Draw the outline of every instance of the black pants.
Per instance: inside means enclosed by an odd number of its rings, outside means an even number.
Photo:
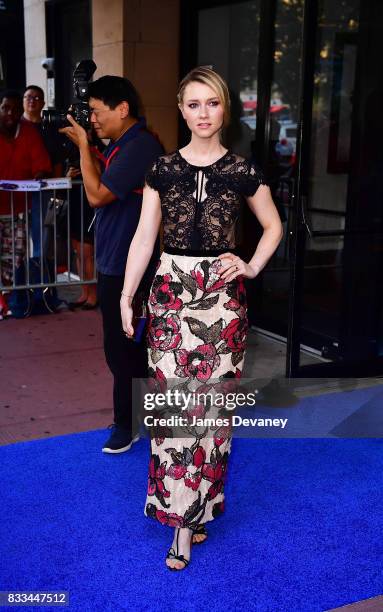
[[[114,378],[113,393],[114,423],[127,427],[132,433],[132,417],[134,407],[136,416],[140,407],[132,405],[132,378],[147,378],[148,363],[147,350],[145,340],[139,343],[127,339],[123,332],[120,310],[120,299],[124,280],[124,276],[112,276],[99,273],[98,278],[98,298],[103,318],[104,350],[107,364]]]

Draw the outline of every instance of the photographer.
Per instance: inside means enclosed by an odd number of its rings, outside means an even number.
[[[145,120],[138,115],[138,96],[132,84],[125,78],[114,76],[105,76],[88,85],[90,119],[97,136],[102,139],[111,139],[104,153],[104,160],[100,162],[100,156],[90,147],[86,131],[68,114],[68,120],[72,126],[60,129],[79,147],[81,171],[88,202],[96,212],[95,228],[96,234],[96,260],[98,272],[98,295],[103,318],[104,346],[106,360],[114,378],[113,398],[114,410],[114,427],[110,437],[102,450],[108,453],[120,453],[128,450],[133,442],[132,437],[132,378],[142,378],[147,376],[147,355],[145,343],[128,341],[123,333],[120,311],[120,301],[124,280],[125,265],[131,241],[136,231],[141,211],[143,186],[146,172],[153,162],[162,152],[162,147],[152,134],[145,129]],[[151,280],[148,273],[142,288],[149,286]],[[153,254],[152,263],[158,259],[158,247]]]

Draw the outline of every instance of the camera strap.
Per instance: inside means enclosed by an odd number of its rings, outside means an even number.
[[[110,154],[106,158],[96,147],[92,147],[93,152],[95,153],[96,157],[102,161],[105,166],[106,171],[108,169],[113,158],[120,149],[120,148],[121,147],[118,146],[114,147]],[[143,189],[141,188],[136,188],[138,189],[133,189],[132,192],[141,195],[143,194]]]
[[[119,145],[118,147],[117,145],[106,159],[105,157],[105,166],[106,170],[108,169],[111,162],[111,161],[115,155],[120,149]]]

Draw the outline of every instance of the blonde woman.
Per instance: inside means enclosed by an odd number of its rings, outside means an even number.
[[[149,303],[150,319],[148,333],[150,375],[163,385],[167,381],[198,384],[206,390],[211,382],[240,376],[244,359],[247,329],[246,305],[243,278],[253,279],[260,273],[276,249],[282,237],[281,222],[262,173],[256,165],[228,151],[221,142],[221,130],[229,123],[230,105],[227,85],[217,73],[205,66],[191,71],[181,82],[178,95],[178,105],[191,133],[190,144],[171,154],[162,156],[156,161],[147,176],[140,221],[129,251],[121,302],[123,328],[128,338],[133,337],[132,316],[132,299],[149,261],[160,225],[162,220],[164,249],[152,287]],[[194,438],[152,438],[148,491],[145,514],[164,524],[175,528],[173,542],[165,561],[170,570],[182,570],[189,564],[191,543],[200,543],[208,538],[204,524],[222,514],[224,503],[224,479],[231,443],[230,432],[224,429],[213,434],[205,427],[205,436],[197,430]],[[243,197],[263,228],[263,234],[250,261],[245,263],[236,253],[235,229]]]

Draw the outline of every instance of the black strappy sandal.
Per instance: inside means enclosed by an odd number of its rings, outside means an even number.
[[[206,529],[204,524],[199,524],[194,530],[193,528],[192,543],[195,545],[201,544],[205,542],[208,537],[208,533]],[[206,537],[203,540],[199,541],[195,541],[193,538],[194,535],[202,535]]]
[[[178,555],[174,549],[175,548],[170,548],[167,554],[166,559],[170,559],[180,561],[185,564],[183,568],[170,567],[170,566],[166,564],[169,570],[174,571],[181,571],[185,569],[188,565],[189,564],[189,560],[184,557],[184,555]],[[177,531],[176,543],[176,547],[178,553],[178,544],[179,528]],[[190,542],[190,547],[192,544],[192,542]]]

